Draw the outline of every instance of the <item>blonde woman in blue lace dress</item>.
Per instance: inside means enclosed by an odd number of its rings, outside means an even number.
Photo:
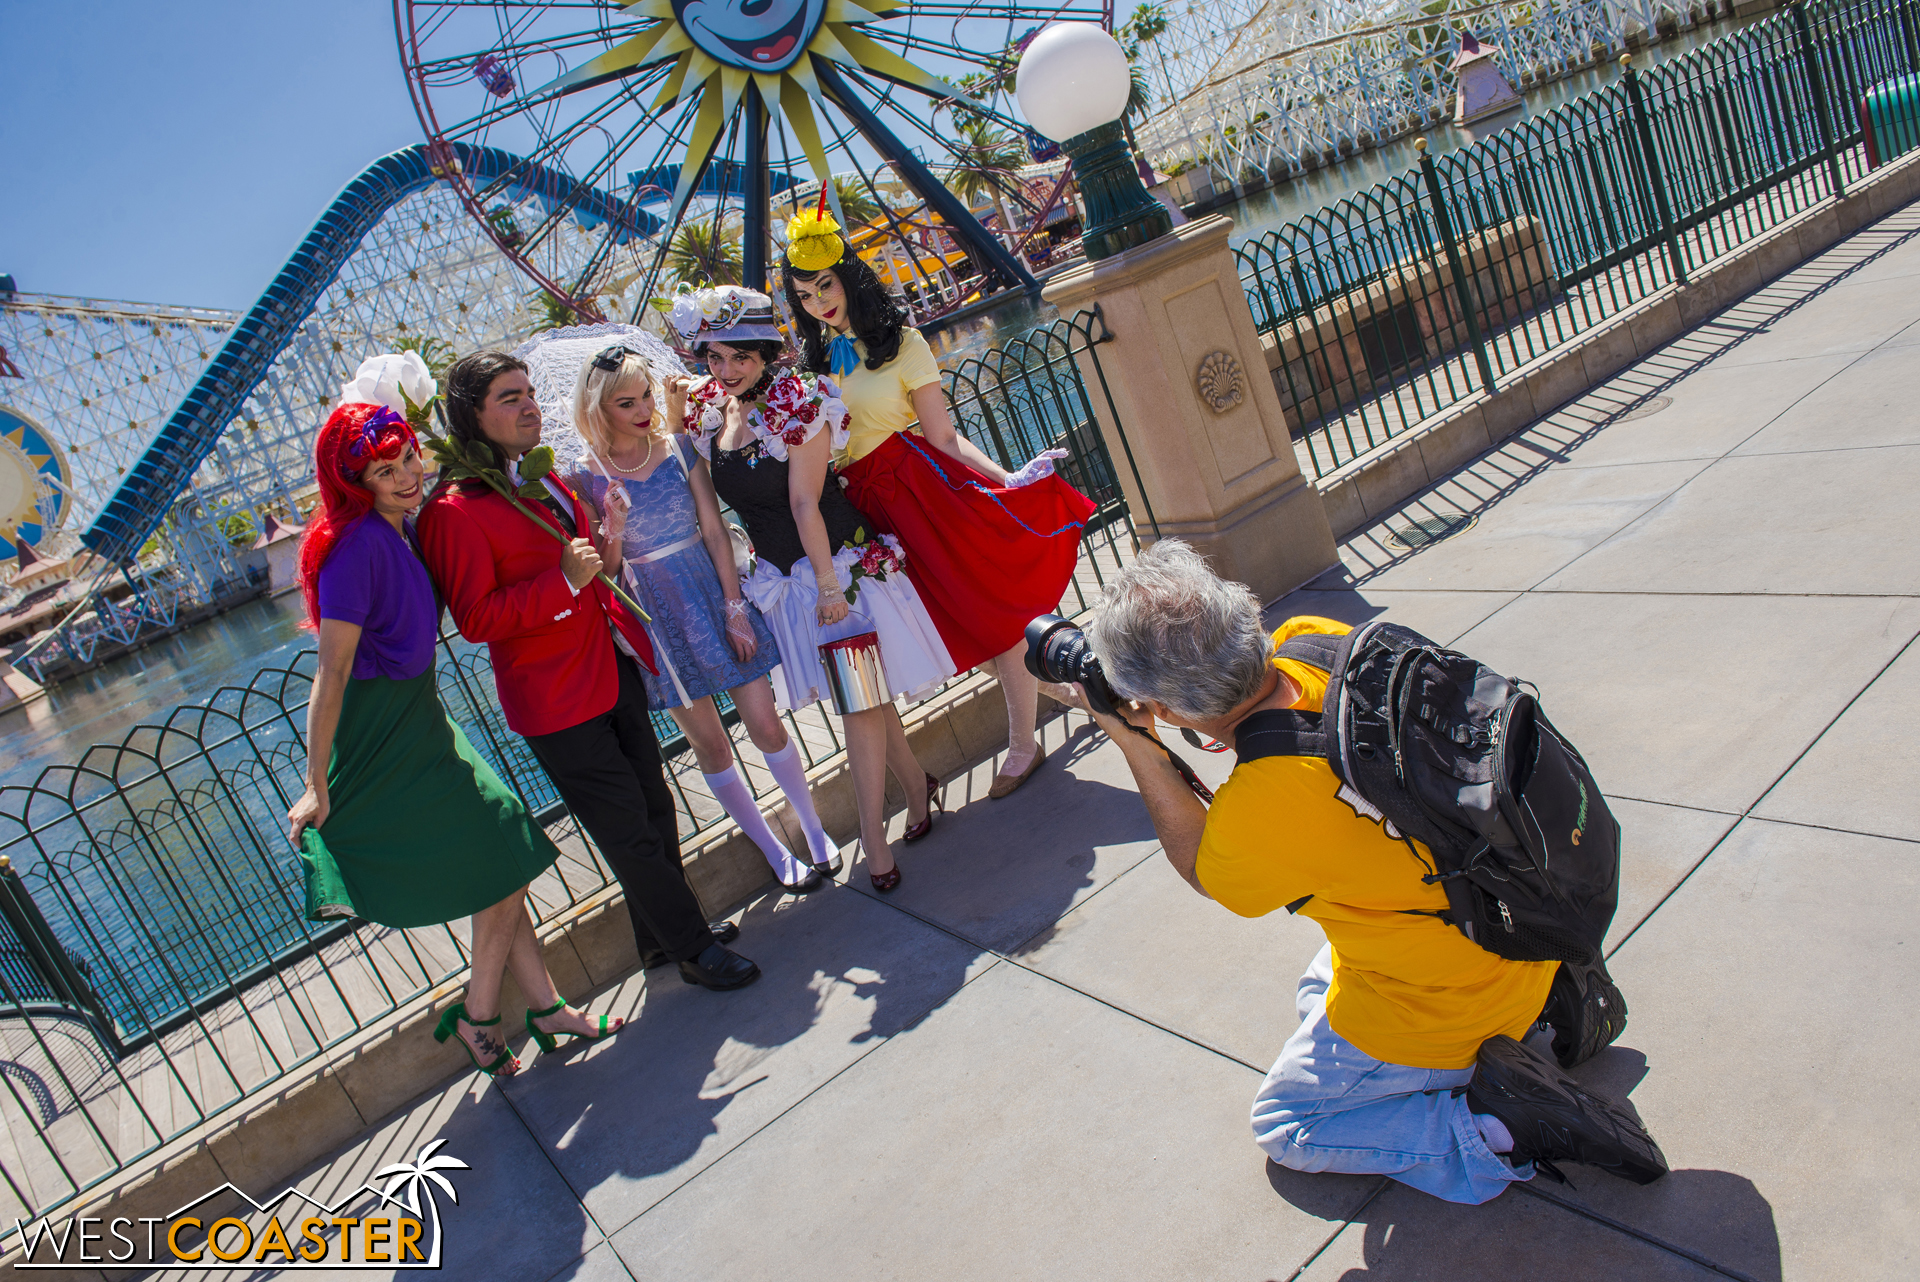
[[[741,593],[741,575],[715,493],[686,440],[673,434],[655,402],[655,372],[642,343],[626,337],[584,359],[574,380],[571,417],[584,448],[568,481],[601,517],[602,554],[609,566],[622,566],[622,580],[648,614],[659,673],[643,674],[651,711],[667,711],[687,737],[709,791],[761,850],[784,888],[801,894],[816,888],[841,865],[837,849],[821,825],[808,791],[805,761],[779,715],[767,676],[781,661],[776,642],[759,612]],[[770,826],[742,776],[714,697],[723,690],[731,698],[743,726],[794,810],[808,841],[808,860],[796,860]]]

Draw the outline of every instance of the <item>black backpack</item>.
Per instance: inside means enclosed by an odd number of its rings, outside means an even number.
[[[1582,757],[1550,724],[1532,693],[1474,660],[1399,625],[1375,621],[1342,636],[1320,634],[1292,637],[1276,653],[1330,673],[1321,715],[1273,709],[1248,716],[1236,730],[1236,748],[1241,762],[1272,756],[1324,757],[1341,783],[1387,822],[1389,834],[1421,841],[1434,856],[1423,881],[1444,886],[1450,911],[1438,914],[1486,950],[1510,959],[1595,963],[1617,905],[1620,831]]]

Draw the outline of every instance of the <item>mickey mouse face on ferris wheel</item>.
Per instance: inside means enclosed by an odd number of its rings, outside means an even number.
[[[822,24],[826,0],[672,0],[673,12],[692,43],[723,65],[763,72],[780,72],[797,62]]]

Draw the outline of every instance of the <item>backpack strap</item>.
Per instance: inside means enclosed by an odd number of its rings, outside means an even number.
[[[1286,709],[1270,709],[1247,716],[1235,730],[1235,746],[1238,759],[1242,762],[1276,756],[1327,757],[1328,743],[1321,715]]]
[[[1274,656],[1299,661],[1332,674],[1342,669],[1337,657],[1345,636],[1325,633],[1306,633],[1291,638],[1274,650]]]

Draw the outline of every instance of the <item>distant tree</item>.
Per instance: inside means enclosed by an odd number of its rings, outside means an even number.
[[[1120,31],[1121,43],[1130,62],[1138,58],[1142,46],[1152,46],[1163,75],[1163,82],[1171,92],[1172,80],[1166,64],[1164,51],[1153,43],[1168,30],[1170,23],[1166,6],[1149,2],[1138,5]],[[1137,114],[1129,100],[1129,114]]]
[[[744,265],[741,229],[726,217],[717,225],[711,221],[683,223],[670,242],[665,261],[669,270],[681,280],[698,285],[742,284]]]
[[[455,349],[449,341],[436,337],[407,334],[388,339],[393,349],[398,352],[413,351],[418,353],[437,383],[443,383],[445,371],[458,358]],[[544,328],[555,328],[559,326],[549,325]]]
[[[846,177],[834,177],[833,181],[834,191],[842,211],[852,228],[872,222],[882,217],[884,212],[864,181]]]
[[[538,333],[565,327],[576,323],[578,313],[571,303],[544,290],[535,292],[529,299],[530,320],[528,327],[530,333]]]
[[[1003,232],[1015,231],[1004,202],[1004,188],[1016,178],[1018,171],[1028,160],[1023,142],[983,117],[972,116],[955,122],[960,141],[950,144],[954,153],[954,164],[949,168],[947,185],[971,205],[984,195],[991,199],[999,215]]]

